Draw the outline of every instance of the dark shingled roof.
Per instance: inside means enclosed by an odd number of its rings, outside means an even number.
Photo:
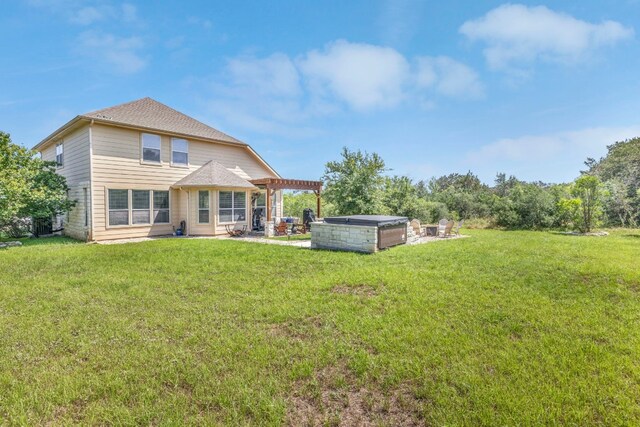
[[[198,169],[175,183],[172,187],[222,187],[255,189],[256,187],[248,181],[226,168],[221,164],[213,160],[206,163]]]
[[[138,100],[99,110],[80,115],[79,117],[107,122],[144,128],[195,137],[245,145],[240,141],[197,120],[192,118],[150,98],[146,97]]]

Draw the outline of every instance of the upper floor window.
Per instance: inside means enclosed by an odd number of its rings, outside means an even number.
[[[64,163],[64,147],[63,143],[60,143],[56,145],[56,162],[58,167],[63,167]]]
[[[143,161],[150,162],[161,163],[161,137],[157,135],[142,133],[142,157]]]
[[[185,139],[172,138],[172,154],[171,161],[173,165],[188,165],[188,141],[184,140]]]

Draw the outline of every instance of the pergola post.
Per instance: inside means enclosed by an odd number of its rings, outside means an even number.
[[[319,218],[321,215],[321,190],[323,185],[321,181],[312,181],[276,178],[262,178],[250,180],[251,183],[260,188],[265,188],[267,197],[266,203],[267,215],[266,214],[267,224],[271,224],[272,218],[272,194],[276,191],[285,189],[307,191],[313,191],[316,196],[316,214]]]
[[[314,192],[316,196],[316,205],[317,207],[316,212],[317,218],[320,218],[321,216],[321,189],[316,190],[318,191],[314,191]]]
[[[271,214],[271,190],[268,185],[267,187],[266,185],[266,211],[267,209],[266,215],[267,223],[270,223],[272,219]]]

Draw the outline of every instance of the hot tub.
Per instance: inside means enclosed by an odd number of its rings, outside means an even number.
[[[316,248],[345,250],[363,252],[373,252],[400,244],[405,244],[407,240],[407,230],[408,218],[396,216],[370,215],[350,215],[324,218],[324,222],[313,223],[311,247]]]

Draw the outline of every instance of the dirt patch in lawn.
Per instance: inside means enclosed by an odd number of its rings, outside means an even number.
[[[331,290],[332,293],[341,294],[353,295],[365,297],[371,297],[377,295],[385,285],[381,284],[376,286],[365,284],[348,285],[346,284],[336,284]]]
[[[269,335],[295,340],[305,340],[317,335],[321,330],[334,327],[333,325],[327,322],[319,316],[311,316],[303,319],[295,319],[280,323],[275,323],[267,325],[267,330]]]
[[[415,426],[423,424],[421,413],[421,403],[406,385],[384,392],[375,384],[361,385],[344,364],[322,368],[313,378],[296,382],[292,395],[288,398],[287,424],[293,426]]]

